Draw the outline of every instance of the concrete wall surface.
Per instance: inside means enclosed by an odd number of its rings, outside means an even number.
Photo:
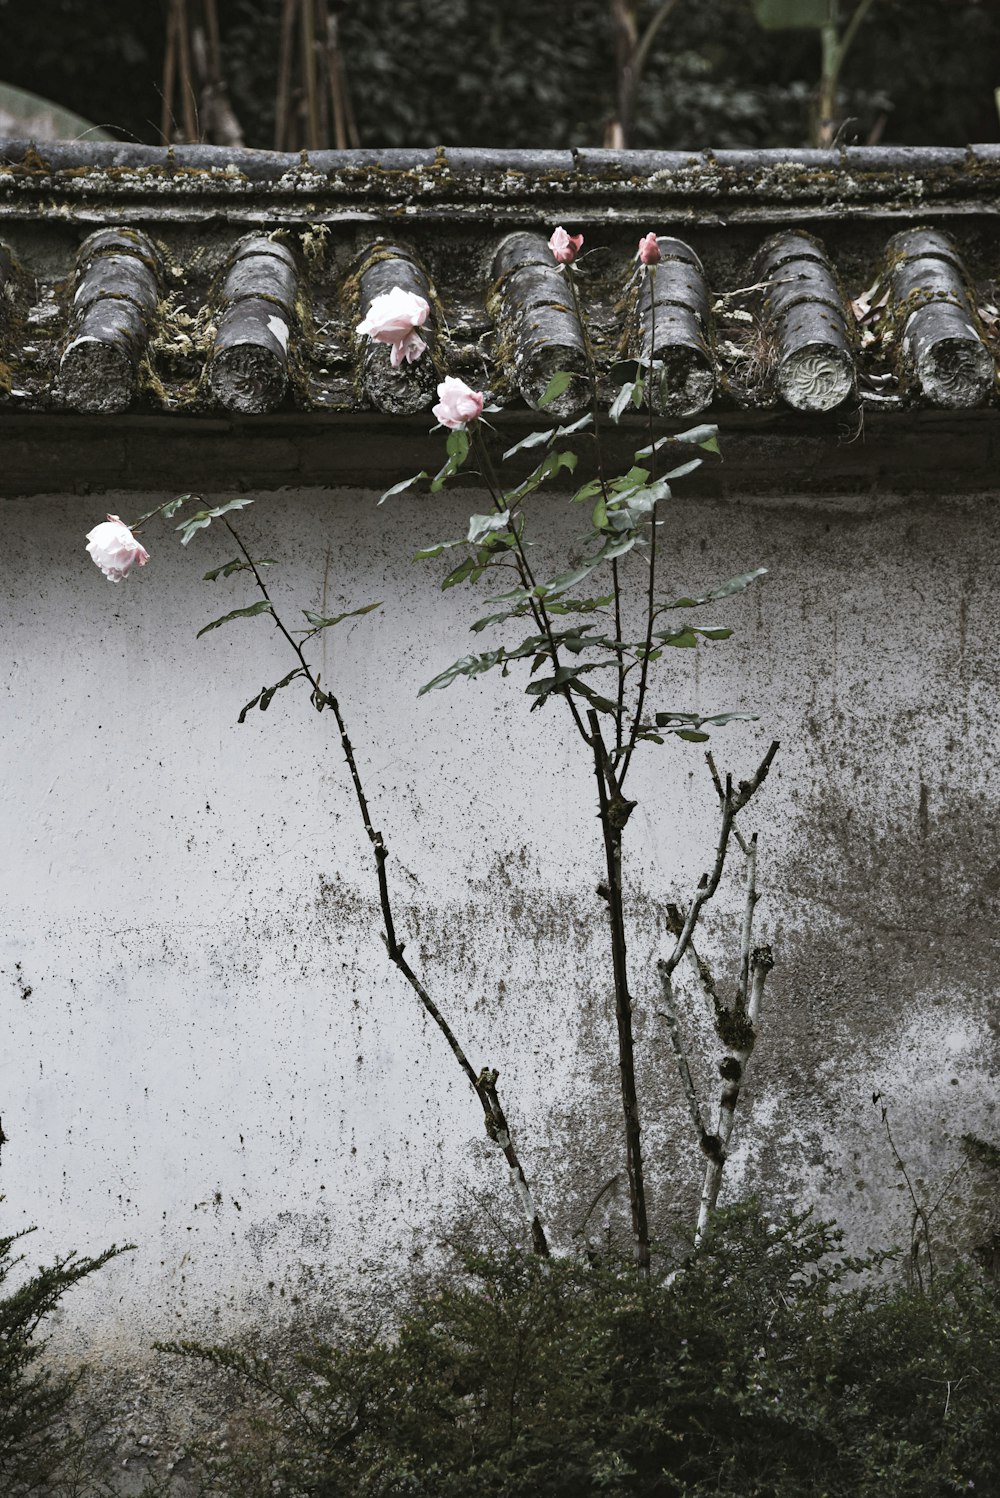
[[[194,638],[204,622],[253,599],[244,579],[200,580],[234,551],[218,526],[183,551],[165,528],[149,529],[150,565],[111,587],[83,553],[84,533],[110,510],[132,520],[165,495],[10,500],[3,508],[7,666],[2,687],[0,991],[5,1019],[0,1068],[5,1223],[39,1225],[31,1259],[129,1240],[138,1246],[67,1301],[64,1336],[125,1354],[164,1336],[229,1333],[302,1297],[370,1294],[443,1236],[525,1232],[469,1085],[384,954],[372,866],[329,713],[316,714],[297,685],[237,726],[243,702],[295,664],[277,631],[255,618]],[[774,1208],[811,1204],[842,1221],[855,1245],[906,1239],[908,1204],[870,1094],[890,1099],[894,1136],[915,1183],[933,1196],[958,1164],[965,1130],[996,1141],[999,866],[996,821],[1000,542],[993,496],[863,499],[675,499],[665,529],[671,583],[688,592],[764,564],[769,578],[702,617],[735,626],[735,638],[664,661],[655,706],[759,713],[715,735],[719,762],[745,777],[774,736],[781,754],[747,821],[761,832],[759,930],[776,959],[725,1192],[758,1190]],[[438,591],[441,563],[412,563],[415,548],[461,531],[483,496],[403,497],[377,509],[374,494],[337,489],[265,495],[239,522],[256,554],[280,560],[269,572],[279,606],[332,612],[383,599],[384,609],[323,636],[316,662],[341,699],[389,857],[406,949],[478,1065],[495,1065],[523,1157],[557,1241],[566,1247],[596,1191],[623,1166],[610,965],[592,765],[560,702],[529,716],[523,680],[492,675],[417,699],[416,688],[455,657],[491,642],[466,630],[483,608],[464,590]],[[642,750],[625,858],[644,1126],[655,1231],[693,1224],[701,1171],[658,1007],[654,957],[664,949],[663,902],[690,894],[715,842],[716,799],[698,746],[675,742]],[[711,910],[701,945],[732,983],[742,897],[731,879]],[[562,497],[539,499],[541,555],[563,556],[579,517]],[[626,1223],[627,1195],[605,1196],[593,1222]]]

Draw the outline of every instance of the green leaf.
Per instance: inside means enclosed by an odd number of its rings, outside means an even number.
[[[556,428],[533,432],[506,450],[502,455],[502,462],[507,460],[518,452],[543,445],[550,441],[555,435]]]
[[[491,625],[504,622],[512,618],[523,617],[529,613],[529,607],[527,602],[512,608],[484,616],[474,621],[470,627],[471,632],[481,632]]]
[[[547,599],[550,595],[557,596],[575,586],[586,578],[597,568],[602,558],[598,556],[583,561],[571,570],[558,576],[542,586],[543,596]]]
[[[428,478],[427,471],[421,470],[420,472],[396,484],[383,493],[377,502],[380,506],[388,499],[410,488],[414,483]]]
[[[235,559],[223,565],[206,572],[203,576],[203,580],[210,581],[217,580],[218,576],[228,577],[237,572],[244,571],[252,571],[254,566],[258,568],[276,564],[275,559],[256,559],[253,564],[243,559]]]
[[[297,677],[306,675],[304,668],[299,666],[287,674],[283,679],[272,686],[265,688],[246,704],[239,714],[238,723],[243,724],[249,711],[259,704],[260,711],[266,711],[276,692],[286,687]]]
[[[636,398],[637,391],[641,402],[643,383],[642,378],[640,377],[635,380],[622,385],[609,410],[609,418],[617,424],[629,405],[633,403],[639,404]]]
[[[213,520],[221,517],[233,511],[245,508],[254,502],[251,497],[239,497],[213,509],[200,511],[184,520],[176,529],[181,532],[181,544],[186,546],[200,529],[207,528]]]
[[[464,427],[450,429],[446,442],[446,449],[448,456],[460,464],[464,462],[470,449],[470,440],[468,432]]]
[[[700,730],[706,726],[723,726],[734,721],[757,721],[757,715],[743,712],[728,712],[710,715],[703,715],[691,712],[667,710],[655,712],[654,719],[656,727],[665,729],[676,734],[681,729],[691,729]]]
[[[590,613],[610,607],[614,600],[614,593],[595,598],[581,599],[565,599],[546,601],[547,610],[552,615],[563,615],[575,613]]]
[[[670,602],[664,602],[657,605],[657,613],[668,609],[697,607],[735,594],[743,590],[756,580],[767,575],[767,568],[758,568],[751,572],[734,577],[723,584],[697,597],[685,596]]]
[[[441,585],[442,590],[447,590],[470,577],[478,571],[476,557],[470,556],[465,558],[462,562],[445,577]],[[480,573],[482,569],[478,569]]]
[[[447,460],[431,482],[431,492],[439,492],[448,478],[459,470],[468,456],[470,445],[470,439],[467,431],[463,428],[450,430],[446,444]]]
[[[549,451],[541,462],[524,481],[510,492],[509,498],[516,501],[537,490],[546,479],[555,476],[563,469],[573,473],[579,459],[575,453]]]
[[[588,413],[569,425],[532,432],[504,452],[502,456],[504,461],[520,451],[548,444],[580,432],[592,423],[592,415]]]
[[[420,688],[417,696],[421,696],[432,690],[444,688],[460,676],[473,678],[505,662],[506,653],[502,647],[481,655],[471,654],[461,658]]]
[[[611,662],[593,662],[570,666],[561,666],[550,676],[532,679],[525,688],[526,695],[544,697],[576,681],[584,673],[607,668]]]
[[[572,372],[560,371],[553,375],[537,403],[538,409],[544,409],[562,394],[568,388],[575,376]]]
[[[630,551],[638,543],[638,538],[634,535],[627,535],[608,542],[603,548],[597,560],[600,562],[614,560]]]
[[[468,544],[464,538],[439,542],[417,551],[414,555],[414,560],[432,559],[440,555],[443,551]]]
[[[336,626],[348,619],[364,615],[382,606],[381,600],[332,616],[322,616],[309,610],[302,611],[311,627],[309,631],[303,633],[306,639],[328,628]]]
[[[637,459],[649,457],[664,447],[673,439],[669,436],[663,436],[653,443],[635,451],[634,458]]]
[[[162,506],[162,515],[165,520],[171,519],[181,507],[185,503],[195,497],[191,494],[183,494],[168,502]]]
[[[699,445],[713,451],[718,452],[717,438],[718,432],[717,424],[701,424],[684,432],[673,435],[670,440],[674,442]]]
[[[488,537],[507,529],[510,521],[510,512],[507,508],[503,512],[484,515],[475,514],[470,517],[467,541],[473,544],[480,544]]]
[[[260,600],[249,606],[234,610],[212,621],[197,632],[196,638],[200,638],[204,634],[238,618],[250,617],[264,613],[273,613],[272,604],[266,600]]]
[[[673,480],[685,476],[699,468],[702,464],[703,460],[695,458],[672,469],[663,477],[668,480]]]
[[[675,736],[683,740],[691,742],[705,742],[710,739],[710,735],[700,731],[692,729],[674,729]]]

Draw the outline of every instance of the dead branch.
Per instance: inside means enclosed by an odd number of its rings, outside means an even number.
[[[657,1011],[658,1016],[666,1021],[669,1037],[677,1064],[691,1119],[693,1123],[700,1147],[704,1148],[708,1135],[704,1122],[674,1002],[672,981],[665,969],[665,965],[662,961],[658,964],[663,1002],[667,1005],[665,1011]]]
[[[770,947],[761,946],[751,954],[751,997],[745,1014],[735,1011],[730,1017],[730,1034],[735,1042],[718,1066],[723,1082],[716,1133],[718,1150],[709,1160],[706,1167],[695,1235],[695,1245],[699,1246],[707,1240],[711,1229],[711,1218],[716,1208],[729,1146],[747,1064],[756,1040],[756,1029],[766,977],[774,964]]]
[[[715,895],[725,863],[734,813],[731,777],[727,776],[723,799],[723,811],[714,864],[711,872],[702,876],[672,953],[664,961],[664,969],[668,977],[672,977],[674,971],[685,954],[704,905]]]
[[[710,1005],[714,1017],[718,1017],[723,1011],[725,1007],[719,994],[716,982],[709,966],[696,950],[693,939],[688,943],[687,954],[700,985]],[[672,902],[667,902],[666,911],[668,928],[675,938],[681,935],[684,923],[679,907]]]

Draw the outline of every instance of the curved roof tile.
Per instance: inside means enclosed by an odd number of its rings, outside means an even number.
[[[709,410],[774,408],[816,414],[856,405],[964,408],[992,402],[996,385],[995,222],[1000,202],[1000,146],[949,150],[853,148],[835,152],[507,152],[474,150],[322,152],[299,156],[205,147],[152,148],[103,143],[7,143],[0,144],[0,327],[0,411],[235,413],[379,411],[395,417],[425,411],[442,372],[459,374],[502,406],[535,406],[556,369],[584,372],[584,337],[572,296],[545,243],[559,221],[586,236],[578,280],[605,392],[652,357],[662,370],[657,399],[664,414],[683,417]],[[395,284],[430,301],[426,357],[418,364],[390,372],[387,349],[359,340],[353,331],[373,298]],[[635,242],[652,228],[658,233],[662,257],[654,281],[636,273]],[[584,400],[582,376],[563,395],[553,414],[570,415]]]

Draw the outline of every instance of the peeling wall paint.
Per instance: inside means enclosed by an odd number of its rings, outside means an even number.
[[[154,530],[145,572],[112,589],[86,559],[82,536],[108,508],[130,518],[161,496],[13,500],[4,506],[6,653],[0,822],[4,860],[0,979],[6,1035],[0,1066],[5,1221],[40,1224],[32,1259],[129,1240],[138,1248],[75,1292],[63,1318],[62,1344],[136,1356],[156,1337],[225,1333],[265,1316],[281,1322],[296,1301],[373,1296],[446,1233],[522,1233],[503,1167],[464,1079],[383,956],[373,878],[331,723],[291,689],[237,727],[243,702],[290,667],[277,634],[255,619],[194,639],[202,623],[245,601],[240,584],[199,580],[230,553],[217,533],[183,551]],[[964,1130],[996,1141],[999,864],[995,836],[998,542],[991,496],[903,500],[879,495],[837,501],[675,499],[668,524],[676,584],[687,591],[766,564],[765,585],[712,611],[738,630],[734,640],[669,660],[658,705],[760,713],[716,737],[719,762],[746,775],[774,736],[783,750],[752,814],[761,836],[761,926],[777,956],[725,1188],[839,1217],[855,1245],[906,1238],[907,1210],[870,1094],[891,1100],[894,1134],[913,1176],[935,1192],[956,1164]],[[557,704],[530,717],[518,681],[487,678],[417,699],[417,686],[466,649],[471,598],[437,591],[434,564],[412,565],[413,550],[460,527],[476,496],[375,504],[369,492],[289,492],[261,499],[241,528],[271,557],[278,603],[332,611],[383,598],[386,608],[324,638],[323,678],[337,687],[390,854],[408,949],[478,1065],[496,1065],[523,1158],[560,1244],[568,1247],[590,1200],[621,1165],[612,1003],[591,770]],[[700,1171],[655,998],[662,902],[691,890],[714,834],[714,796],[697,746],[671,745],[645,753],[627,867],[649,1191],[657,1233],[692,1224]],[[740,892],[729,887],[707,921],[706,955],[735,954]],[[566,503],[546,500],[547,545],[565,543]],[[625,1221],[628,1200],[610,1191],[590,1227]]]

